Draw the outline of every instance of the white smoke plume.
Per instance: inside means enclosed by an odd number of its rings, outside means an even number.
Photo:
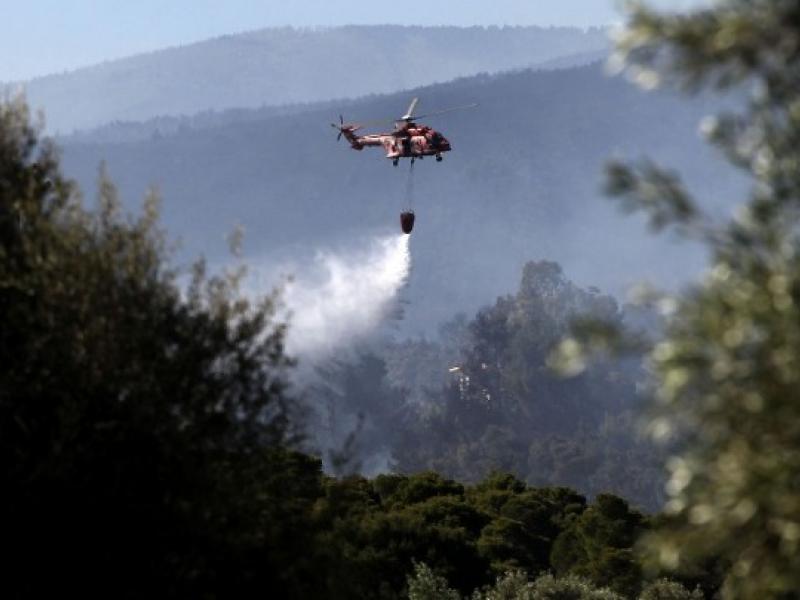
[[[290,354],[303,357],[316,357],[327,354],[368,334],[377,328],[391,309],[408,277],[410,268],[409,235],[372,238],[365,248],[354,251],[340,252],[326,251],[317,253],[312,265],[283,265],[279,271],[292,277],[286,284],[283,296],[288,311],[289,327],[287,347]],[[251,273],[251,284],[259,280],[263,283],[263,272]]]

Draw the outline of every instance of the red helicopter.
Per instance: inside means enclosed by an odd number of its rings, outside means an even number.
[[[417,124],[415,120],[477,106],[473,104],[446,109],[422,115],[413,115],[419,98],[414,98],[403,116],[397,119],[358,123],[346,123],[340,114],[340,124],[332,123],[331,126],[340,131],[337,140],[344,135],[352,148],[361,151],[364,147],[381,146],[386,152],[386,157],[392,160],[394,166],[398,165],[400,158],[411,158],[412,164],[417,158],[421,159],[427,156],[435,156],[437,162],[443,161],[442,153],[451,151],[451,144],[441,133],[425,125]],[[395,125],[394,131],[387,133],[380,133],[357,136],[355,132],[367,126],[393,121]]]

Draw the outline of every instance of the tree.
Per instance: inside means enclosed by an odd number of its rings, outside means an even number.
[[[550,555],[553,542],[568,523],[585,509],[585,498],[566,488],[529,488],[521,481],[507,474],[495,473],[468,490],[470,501],[492,516],[492,521],[484,527],[478,540],[478,549],[491,563],[494,573],[522,570],[533,575],[546,571],[550,568]]]
[[[3,584],[15,595],[40,596],[51,586],[119,596],[162,595],[192,596],[243,595],[254,585],[294,594],[304,586],[303,561],[295,561],[292,549],[305,544],[304,516],[319,493],[320,461],[285,450],[295,436],[285,370],[292,364],[283,351],[284,326],[273,321],[273,296],[252,303],[237,292],[237,276],[207,277],[203,263],[196,264],[186,286],[181,283],[181,272],[170,265],[164,236],[157,228],[156,196],[148,197],[143,214],[136,219],[122,216],[114,187],[101,172],[98,210],[84,209],[74,186],[60,174],[56,149],[30,125],[27,108],[21,101],[0,105],[0,481],[4,555],[8,557]]]
[[[406,596],[407,576],[415,561],[423,561],[439,575],[446,577],[457,590],[466,593],[488,581],[490,573],[488,563],[478,552],[475,541],[490,518],[464,499],[464,486],[431,473],[423,473],[414,476],[382,475],[371,481],[359,477],[326,481],[325,496],[317,504],[315,512],[319,534],[317,544],[326,555],[326,570],[330,578],[324,597],[337,598],[368,598],[393,599]]]
[[[386,462],[394,444],[398,422],[403,420],[406,399],[404,391],[388,384],[386,361],[370,351],[356,351],[349,360],[341,357],[330,359],[316,369],[317,380],[307,391],[308,402],[316,407],[320,423],[316,431],[315,441],[323,446],[329,455],[330,469],[336,475],[349,475],[360,471],[369,472],[384,468],[384,464],[374,464],[381,461]]]
[[[651,428],[658,437],[676,433],[684,448],[669,461],[668,509],[675,518],[650,541],[657,563],[672,568],[710,556],[720,556],[731,563],[723,594],[728,598],[783,598],[800,590],[800,403],[797,396],[800,373],[800,118],[800,3],[782,0],[722,0],[711,7],[686,14],[661,14],[637,5],[618,43],[619,56],[628,62],[628,72],[647,87],[666,81],[694,91],[709,87],[732,92],[735,101],[746,99],[740,112],[726,112],[704,123],[704,131],[731,163],[751,179],[753,188],[732,219],[720,222],[706,216],[675,174],[647,163],[633,167],[620,164],[610,166],[609,190],[629,208],[647,210],[656,229],[672,224],[679,232],[707,244],[712,265],[705,279],[688,292],[667,302],[672,308],[664,339],[651,353],[658,406]]]
[[[640,590],[641,570],[633,552],[633,546],[645,527],[645,520],[641,514],[631,509],[625,500],[609,494],[600,494],[589,508],[573,521],[556,539],[550,558],[557,574],[572,574],[589,578],[594,584],[606,586],[618,593],[633,596]]]
[[[423,563],[416,563],[414,569],[414,575],[408,577],[408,600],[460,600],[461,596],[454,590],[448,587],[447,580],[442,577],[436,575],[428,566]]]
[[[679,583],[668,579],[660,579],[647,585],[639,597],[639,600],[703,600],[704,596],[700,590],[696,589],[691,592]]]
[[[483,590],[477,591],[472,595],[472,600],[622,600],[623,597],[607,589],[594,587],[589,581],[573,576],[556,578],[549,574],[540,576],[531,582],[523,571],[510,571],[499,577],[494,586]]]
[[[568,280],[557,263],[531,261],[523,267],[518,293],[499,298],[494,305],[481,309],[467,325],[468,334],[462,336],[461,360],[456,363],[450,384],[437,394],[431,392],[429,400],[398,436],[394,454],[400,470],[407,472],[430,468],[461,480],[474,481],[496,470],[509,471],[535,485],[566,485],[588,493],[617,491],[655,510],[663,496],[659,493],[661,473],[655,467],[660,459],[650,441],[637,439],[635,429],[629,425],[642,402],[637,392],[637,379],[644,376],[637,361],[610,360],[571,380],[560,379],[551,372],[548,359],[552,349],[567,332],[573,319],[599,318],[621,326],[626,324],[625,315],[612,298],[592,289],[582,289]]]

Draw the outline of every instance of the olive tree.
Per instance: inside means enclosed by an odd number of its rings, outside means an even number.
[[[676,568],[706,556],[717,556],[731,564],[722,593],[729,598],[782,598],[800,589],[800,247],[798,224],[800,220],[800,4],[793,0],[724,0],[689,13],[660,13],[637,3],[631,6],[628,23],[619,36],[614,61],[643,86],[677,85],[690,92],[712,89],[728,93],[733,108],[703,122],[702,131],[752,183],[746,198],[730,200],[732,218],[712,219],[674,173],[648,163],[610,165],[608,187],[627,209],[646,211],[655,229],[671,226],[708,247],[712,265],[701,281],[662,304],[669,308],[664,337],[650,352],[656,410],[650,429],[658,438],[676,433],[681,448],[668,463],[671,476],[668,484],[670,523],[648,541],[654,557],[662,567]],[[579,358],[574,342],[561,347]]]

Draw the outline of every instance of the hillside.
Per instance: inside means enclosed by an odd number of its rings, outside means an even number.
[[[420,111],[478,101],[479,109],[453,113],[434,121],[455,147],[442,164],[426,160],[415,167],[412,197],[418,220],[411,242],[413,266],[406,298],[406,328],[425,332],[460,310],[470,311],[515,287],[521,267],[530,259],[556,260],[574,281],[616,293],[645,277],[661,285],[675,285],[700,268],[704,257],[690,247],[670,248],[668,261],[662,252],[669,241],[651,236],[638,219],[624,219],[601,192],[603,163],[611,156],[649,156],[684,173],[710,204],[720,204],[737,183],[695,134],[700,118],[713,108],[710,100],[699,98],[690,103],[667,94],[645,94],[619,78],[608,78],[597,65],[550,72],[526,72],[469,78],[402,93],[353,101],[282,116],[237,115],[232,121],[129,143],[90,143],[63,139],[65,169],[91,191],[100,161],[104,159],[128,202],[139,202],[145,181],[157,185],[165,196],[164,217],[170,231],[183,237],[187,255],[202,253],[214,259],[225,255],[224,235],[239,223],[246,225],[246,257],[266,273],[288,264],[297,269],[322,249],[343,254],[366,246],[375,236],[398,231],[398,212],[407,206],[408,162],[396,169],[376,151],[355,152],[337,141],[328,124],[341,110],[347,118],[368,119],[399,114],[412,94],[421,96]]]
[[[389,92],[480,73],[520,68],[574,56],[573,62],[584,62],[586,53],[605,51],[608,44],[604,30],[526,27],[486,28],[371,26],[353,26],[324,29],[267,29],[233,35],[113,61],[75,71],[38,78],[24,84],[31,105],[45,109],[50,130],[68,132],[117,120],[142,120],[161,115],[191,114],[206,110],[308,102]]]

